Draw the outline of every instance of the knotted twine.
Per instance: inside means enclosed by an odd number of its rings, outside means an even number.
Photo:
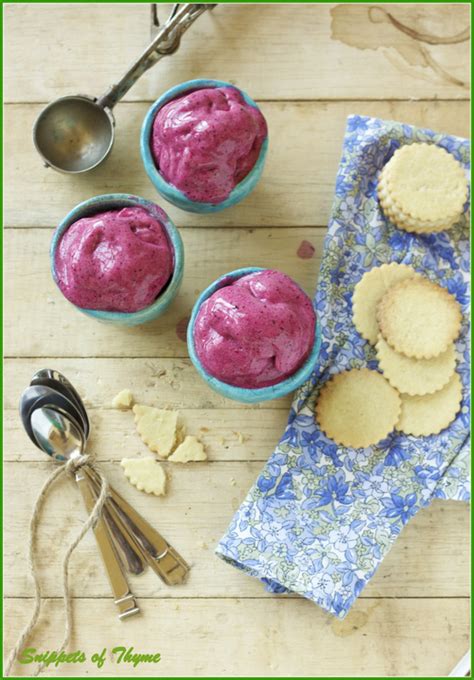
[[[94,469],[100,478],[101,486],[100,493],[93,508],[78,534],[69,546],[63,558],[62,568],[63,597],[65,621],[64,636],[59,653],[67,647],[71,639],[73,627],[71,596],[69,585],[69,564],[71,556],[89,529],[94,527],[100,518],[107,498],[108,488],[108,482],[99,470],[91,464],[90,455],[81,455],[76,458],[70,459],[51,474],[42,487],[35,503],[30,523],[28,551],[28,562],[29,572],[34,582],[35,592],[35,607],[29,622],[24,628],[8,657],[5,670],[5,676],[9,676],[15,659],[36,626],[40,615],[43,599],[36,561],[37,553],[37,532],[42,508],[49,490],[56,481],[66,475],[74,476],[78,469],[87,464]],[[38,668],[34,674],[36,676],[44,669],[44,662]]]

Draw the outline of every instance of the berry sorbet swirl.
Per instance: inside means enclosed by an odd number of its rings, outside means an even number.
[[[232,190],[245,178],[255,165],[267,133],[266,121],[258,108],[247,103],[240,92],[232,87],[212,87],[192,91],[165,104],[158,112],[154,120],[151,138],[151,149],[157,168],[164,179],[182,192],[192,201],[217,204],[227,199]]]
[[[67,299],[79,307],[97,310],[129,313],[141,310],[153,303],[170,279],[174,268],[174,252],[163,224],[141,207],[128,207],[121,209],[108,211],[80,219],[69,226],[60,239],[55,255],[56,280],[60,289]]]
[[[278,271],[265,270],[247,275],[215,291],[199,308],[193,330],[193,336],[196,353],[204,369],[211,375],[228,384],[250,389],[264,387],[276,384],[291,376],[304,364],[314,346],[316,316],[310,299],[290,277]]]

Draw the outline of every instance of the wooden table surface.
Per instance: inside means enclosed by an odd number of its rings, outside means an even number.
[[[5,236],[6,268],[6,440],[4,458],[6,494],[6,646],[9,650],[32,610],[32,585],[26,569],[26,536],[34,498],[52,466],[24,435],[17,413],[18,397],[35,370],[48,365],[66,373],[86,398],[93,425],[92,447],[113,484],[176,545],[193,567],[187,585],[167,589],[151,572],[131,580],[144,614],[120,624],[91,534],[79,546],[71,568],[76,630],[71,647],[90,654],[107,647],[107,661],[99,675],[130,675],[130,666],[113,664],[109,652],[114,645],[133,646],[137,652],[160,652],[163,660],[157,665],[140,664],[133,674],[146,676],[275,675],[309,676],[346,675],[431,676],[447,674],[468,648],[468,506],[452,502],[436,502],[411,521],[345,621],[338,621],[304,598],[267,595],[260,583],[215,558],[213,548],[282,433],[290,399],[249,407],[224,399],[206,388],[191,366],[178,324],[188,316],[196,294],[221,273],[248,264],[280,268],[296,279],[310,295],[314,293],[347,114],[358,113],[398,120],[464,136],[469,134],[469,15],[467,5],[222,5],[199,19],[183,40],[180,51],[147,73],[116,108],[117,139],[110,157],[99,169],[81,176],[65,176],[43,168],[30,140],[33,121],[45,103],[59,96],[77,93],[101,94],[138,55],[150,39],[149,4],[12,4],[5,6],[6,74]],[[165,317],[143,328],[125,329],[101,325],[79,314],[60,296],[49,275],[48,247],[53,228],[75,204],[93,195],[125,191],[161,201],[181,230],[186,250],[186,271],[181,293]],[[240,205],[217,215],[198,216],[170,207],[157,196],[142,167],[139,155],[139,129],[148,106],[169,86],[197,76],[228,80],[245,89],[259,102],[268,121],[271,140],[266,170],[257,190]],[[209,463],[168,467],[170,493],[164,498],[149,497],[128,486],[117,461],[147,451],[135,433],[131,414],[110,409],[111,398],[123,387],[130,387],[139,402],[178,408],[191,433],[205,426]],[[46,604],[41,624],[31,644],[41,650],[59,648],[63,629],[60,564],[63,552],[84,519],[79,497],[70,483],[62,483],[52,493],[42,518],[39,565]],[[44,672],[48,675],[88,675],[98,671],[91,661]],[[304,239],[314,245],[314,258],[303,259],[296,254]],[[16,666],[15,673],[28,674],[32,668]]]

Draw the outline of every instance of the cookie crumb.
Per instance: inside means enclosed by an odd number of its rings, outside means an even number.
[[[132,393],[129,389],[123,389],[113,398],[112,403],[112,407],[117,409],[124,410],[131,409],[133,405],[134,401]]]

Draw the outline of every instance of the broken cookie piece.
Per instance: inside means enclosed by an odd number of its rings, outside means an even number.
[[[139,490],[156,495],[165,495],[166,491],[166,475],[161,465],[151,456],[146,458],[124,459],[120,463],[128,480]]]
[[[137,430],[145,444],[153,451],[157,453],[162,457],[167,458],[173,449],[176,439],[178,412],[169,410],[162,410],[152,407],[136,404],[133,408]]]
[[[133,401],[134,401],[132,393],[129,389],[123,389],[116,395],[112,401],[113,408],[124,410],[131,409],[133,405]]]
[[[208,459],[202,443],[194,436],[186,436],[183,442],[175,450],[168,460],[174,462],[182,463],[203,461]]]

